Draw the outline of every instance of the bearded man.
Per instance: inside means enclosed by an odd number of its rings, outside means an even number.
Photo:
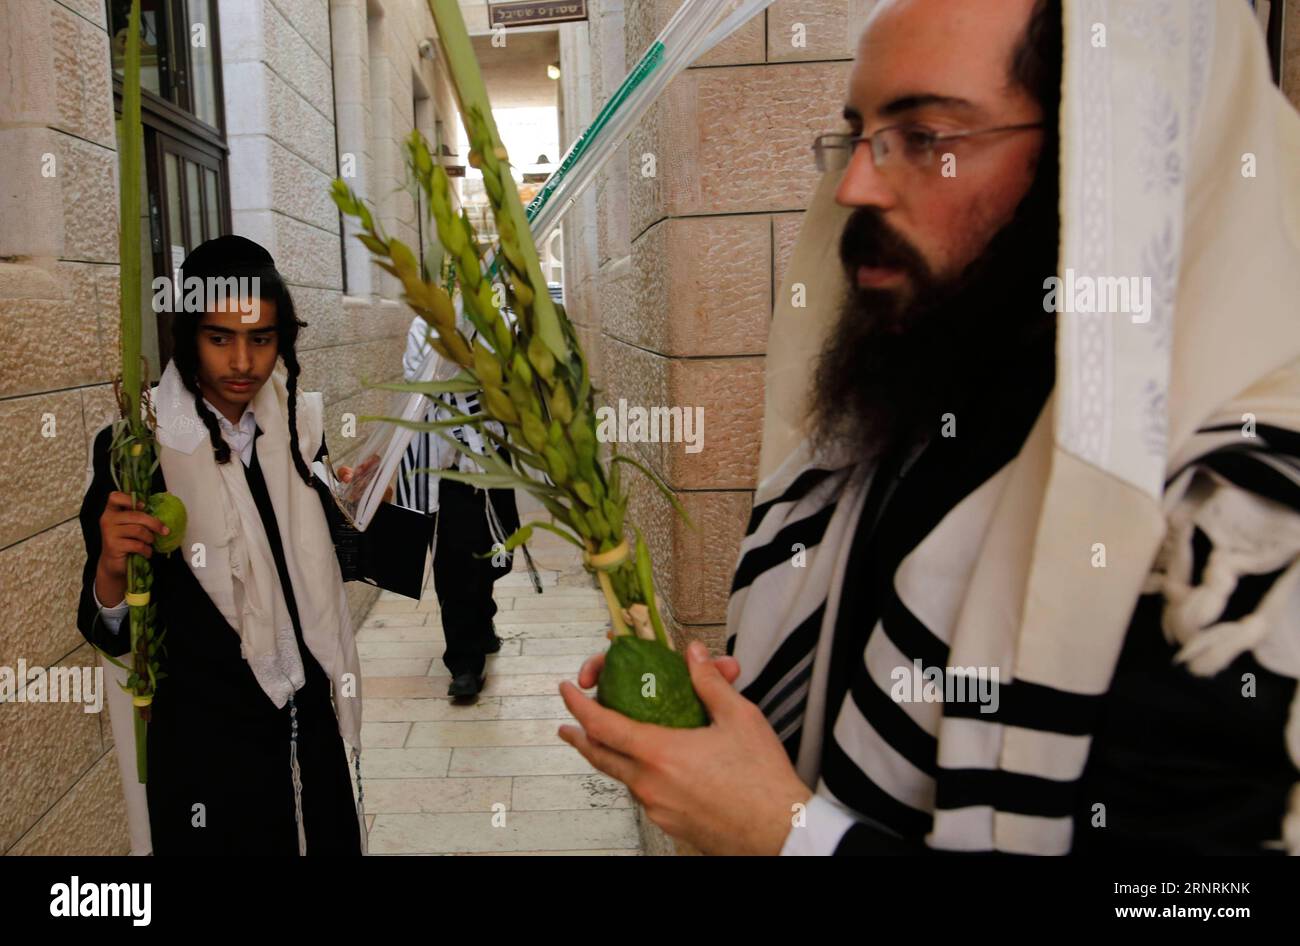
[[[848,132],[821,136],[813,146],[824,176],[792,258],[786,284],[807,286],[808,310],[778,305],[771,333],[761,480],[732,583],[726,658],[688,648],[693,682],[713,722],[684,732],[628,721],[563,683],[560,692],[581,726],[560,731],[595,766],[625,782],[656,824],[705,852],[786,854],[976,852],[1055,854],[1129,850],[1210,853],[1300,852],[1300,331],[1293,300],[1300,296],[1300,119],[1268,80],[1264,47],[1245,2],[884,0],[875,7],[858,46],[844,111]],[[594,685],[600,657],[584,664],[578,683]]]

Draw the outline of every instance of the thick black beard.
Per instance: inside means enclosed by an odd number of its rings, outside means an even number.
[[[936,279],[919,255],[887,227],[875,209],[859,208],[846,225],[840,249],[847,276],[861,264],[901,267],[910,277],[914,292],[903,304],[893,292],[859,289],[852,278],[839,317],[819,356],[812,387],[810,416],[814,444],[845,446],[856,459],[873,460],[889,449],[922,440],[941,427],[944,412],[957,412],[990,383],[1026,371],[1022,359],[1034,343],[1055,330],[1054,315],[1043,311],[1044,281],[1056,273],[1059,216],[1055,162],[1039,167],[1036,179],[1011,220],[992,238],[984,252],[954,279]],[[1032,346],[1036,358],[1051,348]]]

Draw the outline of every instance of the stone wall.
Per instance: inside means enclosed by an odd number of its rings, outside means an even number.
[[[10,447],[0,455],[0,475],[10,498],[0,506],[0,582],[7,619],[0,629],[0,665],[93,666],[97,657],[74,626],[85,553],[77,516],[86,484],[90,442],[114,412],[110,380],[117,372],[117,162],[105,0],[5,0],[0,10],[0,153],[5,185],[0,191],[0,423]],[[363,123],[360,192],[380,202],[379,218],[388,230],[415,245],[414,207],[406,195],[386,195],[401,182],[400,142],[421,114],[421,130],[431,137],[435,113],[450,115],[446,90],[437,88],[432,62],[418,57],[417,43],[435,33],[424,0],[219,0],[233,231],[265,244],[290,283],[299,317],[310,323],[299,339],[303,389],[325,392],[327,438],[336,461],[348,459],[360,440],[344,436],[344,415],[384,414],[388,396],[364,389],[362,382],[399,378],[409,316],[389,282],[353,280],[344,296],[344,252],[364,272],[368,266],[359,244],[343,249],[339,215],[327,192],[338,171],[336,119]],[[124,806],[107,711],[90,715],[78,704],[0,704],[0,853],[124,853],[128,850]],[[351,584],[348,597],[358,620],[378,593],[367,585]],[[42,176],[46,155],[53,155],[55,176]],[[340,44],[356,58],[334,59]]]
[[[5,184],[0,194],[0,426],[9,445],[0,457],[0,473],[10,498],[0,508],[0,585],[7,617],[0,632],[0,665],[93,666],[97,657],[74,626],[85,553],[77,517],[86,482],[89,444],[112,400],[107,382],[117,364],[117,163],[105,5],[97,0],[31,0],[0,5],[0,71],[9,86],[0,91],[0,160]],[[124,813],[107,713],[85,713],[81,704],[0,704],[0,852],[123,853],[126,848]]]

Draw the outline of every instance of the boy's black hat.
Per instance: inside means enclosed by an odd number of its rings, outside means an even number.
[[[185,259],[181,267],[182,282],[193,277],[203,278],[214,277],[256,277],[283,281],[269,252],[256,242],[238,235],[223,235],[204,242],[194,249]]]

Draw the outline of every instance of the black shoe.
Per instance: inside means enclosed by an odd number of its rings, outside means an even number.
[[[448,689],[448,696],[455,698],[465,698],[477,696],[484,686],[486,677],[472,672],[466,672],[454,675]]]
[[[503,641],[500,637],[494,634],[493,637],[493,643],[489,645],[484,652],[485,654],[489,655],[498,653],[501,649]]]

